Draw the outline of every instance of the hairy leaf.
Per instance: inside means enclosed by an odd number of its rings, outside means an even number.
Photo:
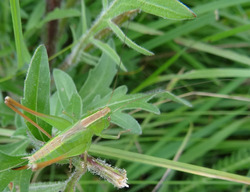
[[[124,65],[121,60],[121,59],[117,53],[116,53],[114,49],[107,44],[102,42],[102,41],[96,39],[92,39],[92,43],[97,47],[100,49],[106,54],[113,60],[114,60],[115,63],[125,71],[127,71],[126,67]]]
[[[147,102],[154,97],[159,95],[190,107],[191,106],[193,106],[188,102],[184,100],[179,98],[171,93],[166,91],[156,91],[151,93],[145,94],[126,94],[127,92],[127,88],[126,86],[122,86],[117,88],[114,92],[107,95],[103,98],[101,98],[98,96],[89,104],[85,110],[91,110],[89,111],[96,110],[102,108],[106,106],[110,107],[110,108],[112,112],[111,118],[111,122],[112,122],[120,126],[125,129],[129,129],[134,133],[139,134],[141,133],[141,129],[139,124],[135,122],[136,120],[134,119],[129,115],[120,112],[124,110],[139,109],[143,110],[157,114],[161,114],[160,113],[159,109],[154,105]]]
[[[76,89],[76,87],[71,77],[66,73],[58,69],[56,69],[53,71],[53,75],[54,77],[57,90],[57,95],[58,93],[59,100],[62,106],[64,111],[68,114],[74,116],[76,116],[76,118],[79,118],[81,114],[82,104],[81,99]]]
[[[61,191],[63,190],[65,186],[65,182],[45,182],[41,183],[35,183],[31,184],[29,188],[29,192],[38,192],[36,191],[50,192]]]
[[[0,152],[0,163],[1,161],[0,168],[0,172],[2,172],[11,169],[9,168],[14,168],[19,166],[23,164],[24,162],[28,162],[27,161],[26,159],[22,159],[23,156],[24,158],[24,155],[18,156],[14,156],[8,155],[2,152]]]
[[[111,91],[110,87],[109,87],[117,71],[116,68],[115,63],[107,54],[103,53],[98,64],[95,68],[90,70],[87,78],[84,84],[81,88],[79,92],[83,102],[83,110],[86,111],[86,107],[98,94],[102,97],[106,95]],[[113,45],[113,41],[109,41],[109,42],[111,44],[111,48]]]
[[[145,55],[149,55],[150,56],[154,55],[153,53],[149,51],[144,48],[143,48],[135,43],[125,35],[119,27],[114,23],[110,20],[109,19],[108,24],[109,26],[112,30],[117,36],[120,40],[130,47],[139,52]]]
[[[27,74],[24,86],[24,97],[22,101],[22,104],[27,107],[38,112],[49,114],[50,112],[49,106],[50,88],[50,76],[48,59],[47,52],[45,46],[41,45],[36,50],[32,58]],[[27,121],[27,125],[30,131],[38,140],[46,141],[49,139],[35,127],[28,122]],[[51,126],[25,111],[24,114],[40,125],[42,128],[50,134],[51,132]]]
[[[20,192],[21,191],[28,191],[28,189],[32,172],[31,170],[25,170],[17,171],[9,170],[0,173],[0,191],[6,191],[3,189],[7,188],[10,183],[12,183],[13,187],[13,189],[18,188]]]

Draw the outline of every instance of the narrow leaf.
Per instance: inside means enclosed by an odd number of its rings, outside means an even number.
[[[247,25],[242,25],[238,27],[236,27],[232,29],[218,33],[217,34],[206,37],[204,40],[209,42],[213,42],[229,37],[245,31],[249,31],[250,29],[250,24],[245,24]]]
[[[165,33],[161,31],[150,27],[145,24],[143,24],[135,22],[129,21],[129,24],[125,25],[124,23],[123,26],[124,28],[125,26],[129,29],[143,34],[152,35],[162,35]]]
[[[178,97],[172,93],[171,93],[168,91],[162,91],[163,97],[166,98],[167,98],[178,103],[185,105],[189,107],[192,107],[192,104],[187,101],[183,99]]]
[[[211,169],[184,163],[175,161],[168,160],[163,158],[155,157],[147,155],[131,152],[98,145],[96,145],[92,144],[89,151],[98,155],[102,155],[109,156],[116,159],[121,159],[129,161],[136,162],[149,165],[154,166],[165,168],[169,168],[175,170],[193,174],[207,177],[225,180],[232,181],[240,183],[242,183],[250,185],[250,178],[248,177],[238,175],[221,171]]]
[[[148,55],[151,56],[155,54],[153,53],[152,52],[147,50],[148,49],[143,48],[135,43],[125,35],[119,27],[114,23],[110,20],[108,20],[108,24],[109,26],[112,30],[117,36],[120,40],[133,49],[145,55]]]
[[[37,23],[39,23],[43,17],[44,14],[46,9],[46,2],[42,1],[37,1],[37,5],[34,7],[32,12],[28,20],[26,27],[26,31],[30,30],[37,27]]]
[[[245,65],[250,66],[250,57],[248,56],[242,55],[234,51],[226,50],[210,45],[209,45],[205,43],[201,43],[196,41],[180,38],[176,40],[181,44],[189,47],[195,49],[209,53],[215,55],[228,59],[234,61],[241,63]]]
[[[41,21],[38,25],[38,27],[42,27],[42,25],[50,21],[60,19],[72,17],[77,17],[81,16],[81,13],[76,9],[62,9],[56,8],[45,17],[44,20]]]
[[[30,56],[28,52],[28,50],[24,42],[22,30],[21,18],[20,13],[20,9],[19,0],[10,0],[11,13],[12,17],[13,25],[15,40],[16,47],[18,60],[18,66],[19,70],[24,64],[24,62],[28,62],[29,59],[30,61]]]
[[[63,190],[65,186],[65,182],[45,182],[43,183],[32,183],[29,188],[29,192],[36,192],[40,191],[47,192],[64,191]]]
[[[124,65],[121,60],[119,56],[115,51],[115,50],[111,48],[108,44],[101,42],[103,41],[97,40],[93,38],[91,42],[97,47],[100,49],[110,57],[118,66],[119,68],[120,66],[122,70],[127,71],[126,67]]]
[[[219,69],[208,69],[194,70],[187,72],[183,74],[177,75],[170,75],[162,76],[157,79],[158,82],[163,81],[170,80],[174,78],[183,79],[195,79],[214,78],[227,78],[244,77],[249,78],[250,76],[250,70],[248,69],[230,68],[221,68]],[[153,81],[152,83],[154,83]]]
[[[83,52],[79,58],[80,61],[85,62],[90,65],[96,66],[98,62],[99,58],[95,56],[93,56],[85,52]]]

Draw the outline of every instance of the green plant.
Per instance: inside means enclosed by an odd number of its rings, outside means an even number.
[[[43,12],[44,3],[38,2],[32,16],[28,21],[23,35],[22,32],[18,1],[11,1],[12,16],[18,20],[13,20],[17,54],[17,62],[12,60],[13,65],[8,65],[9,59],[3,60],[3,70],[7,72],[1,80],[1,89],[4,95],[8,92],[8,94],[24,95],[22,102],[25,106],[37,111],[62,117],[73,123],[89,112],[95,111],[105,106],[111,106],[113,111],[119,109],[111,118],[111,122],[125,129],[132,129],[130,133],[141,134],[140,125],[129,115],[120,111],[138,108],[159,114],[158,108],[146,102],[154,95],[163,96],[158,93],[126,95],[127,88],[123,86],[116,88],[113,93],[110,85],[117,71],[115,65],[120,66],[122,70],[133,69],[133,60],[130,66],[127,61],[138,52],[148,55],[153,55],[150,51],[139,46],[129,39],[121,30],[119,26],[127,20],[139,13],[137,9],[162,17],[167,17],[171,19],[186,19],[195,17],[193,13],[177,1],[154,1],[128,1],[116,0],[109,7],[107,1],[103,1],[103,10],[92,26],[87,31],[87,24],[90,19],[83,2],[80,11],[76,9],[69,9],[70,4],[66,5],[65,9],[56,9],[45,17],[42,21],[38,22]],[[164,133],[158,145],[147,151],[146,155],[128,152],[122,148],[122,142],[126,142],[126,138],[114,142],[123,150],[97,145],[91,145],[89,153],[108,158],[117,158],[121,160],[128,160],[134,162],[127,170],[132,179],[152,168],[143,166],[141,163],[188,172],[211,177],[215,175],[219,178],[246,183],[250,183],[248,178],[195,166],[165,160],[164,152],[159,156],[164,158],[157,158],[153,157],[165,143],[185,129],[189,123],[199,125],[204,118],[199,119],[201,114],[215,104],[216,100],[211,100],[208,104],[203,106],[189,119],[171,130],[170,134]],[[169,46],[178,53],[169,60],[147,79],[134,89],[134,93],[154,83],[174,79],[180,80],[184,79],[209,78],[216,83],[220,83],[215,79],[211,78],[227,77],[249,77],[249,72],[245,69],[206,69],[175,44],[169,42]],[[6,162],[1,165],[2,190],[12,181],[14,188],[18,186],[23,191],[27,191],[31,174],[31,170],[13,171],[5,170],[22,165],[26,161],[21,158],[30,142],[27,138],[27,129],[20,117],[15,116],[15,125],[18,129],[14,134],[3,128],[3,135],[13,135],[8,145],[1,147],[1,158]],[[174,37],[176,42],[188,46],[194,44],[195,49],[219,55],[231,60],[249,65],[249,58],[235,52],[236,57],[231,57],[231,53],[225,53],[220,48],[213,52],[214,47],[182,39],[176,37],[214,21],[210,14],[206,14],[196,21],[184,24],[158,37],[153,41],[149,41],[144,45],[149,49]],[[57,50],[63,50],[52,57],[54,51],[48,53],[53,62],[49,63],[45,48],[41,46],[36,50],[29,68],[24,86],[24,92],[18,86],[22,87],[21,79],[22,79],[27,67],[25,63],[29,62],[30,58],[28,51],[29,44],[24,42],[25,38],[32,45],[32,39],[38,38],[40,34],[36,32],[43,28],[44,24],[54,19],[62,19],[58,28],[58,33],[62,39],[56,41]],[[237,130],[238,128],[247,124],[250,119],[244,118],[233,123],[227,128],[214,133],[202,129],[194,134],[201,136],[212,135],[205,143],[199,143],[191,139],[191,146],[186,153],[181,156],[180,161],[191,162],[204,154]],[[182,56],[200,70],[189,73],[174,75],[158,76]],[[123,63],[114,49],[114,42],[106,43],[102,42],[109,37],[111,32],[115,33],[121,42],[136,50],[136,52],[125,52]],[[49,141],[41,133],[28,124],[30,138],[34,147],[39,148],[43,143]],[[59,183],[40,183],[30,185],[30,191],[41,188],[55,191],[65,187],[65,182]],[[1,106],[3,126],[14,122],[14,114],[2,104]],[[51,134],[52,127],[47,123],[62,125],[59,119],[55,119],[53,123],[45,118],[42,122],[33,116],[29,116]],[[217,119],[212,127],[216,129],[220,122],[228,122],[237,115],[246,112],[247,108],[241,108],[223,120]],[[73,39],[72,43],[64,49],[64,44],[68,38],[68,33],[64,34],[64,27],[70,18],[71,28]],[[240,79],[232,82],[225,87],[223,96],[245,81]],[[68,71],[71,77],[62,71],[57,69],[53,70],[52,96],[50,96],[50,78],[49,71],[56,66]],[[173,115],[173,121],[182,112],[188,110],[188,107],[182,107],[175,105]],[[178,98],[168,92],[164,92],[166,97],[188,105],[186,101]],[[71,177],[67,190],[73,190],[79,177]],[[172,142],[168,148],[170,157],[176,150],[179,142]],[[76,171],[83,172],[80,168],[78,159],[74,157],[73,164],[77,167]],[[164,112],[159,118],[158,125],[166,121]],[[139,137],[135,135],[132,140],[127,142],[133,148],[132,143],[138,141]],[[74,23],[78,24],[74,16],[82,18],[80,26],[74,27]],[[143,123],[143,127],[153,118],[149,114]],[[51,175],[49,180],[53,181],[55,164],[51,169]],[[197,13],[208,12],[206,8],[197,8]],[[163,32],[146,28],[150,32],[158,35]],[[96,47],[104,53],[101,59],[98,58],[99,52]],[[90,70],[84,63],[94,65],[94,69]],[[84,175],[80,183],[85,181],[91,175]],[[140,171],[134,172],[138,166],[135,162],[140,162]],[[214,37],[206,37],[203,41],[214,40]],[[220,6],[230,6],[224,0]],[[88,76],[83,77],[80,71],[84,71]],[[199,107],[200,99],[193,103]],[[13,63],[18,63],[17,70],[12,70],[17,66]],[[161,7],[157,7],[155,3],[160,3]],[[118,133],[110,129],[109,133]],[[107,140],[101,143],[109,145]],[[9,80],[16,75],[16,80]],[[139,36],[135,32],[132,37]],[[3,43],[9,43],[4,38]],[[150,148],[145,144],[144,149]],[[225,39],[225,35],[219,37]],[[172,87],[176,82],[172,81]],[[66,180],[65,176],[60,180]],[[6,5],[3,1],[2,6]],[[242,164],[246,165],[248,161]]]

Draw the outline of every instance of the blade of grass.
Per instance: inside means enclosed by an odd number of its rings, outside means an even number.
[[[108,156],[112,158],[118,159],[122,159],[134,162],[156,166],[165,168],[169,168],[174,170],[181,171],[207,177],[220,179],[225,180],[242,183],[250,185],[250,178],[230,173],[224,172],[202,167],[184,163],[178,162],[173,161],[161,158],[135,153],[117,149],[96,145],[91,145],[90,150],[90,152],[100,155]],[[247,120],[245,119],[240,122],[242,123]]]
[[[244,55],[238,54],[238,53],[234,51],[226,50],[210,45],[196,41],[186,39],[182,38],[178,38],[177,40],[176,38],[176,42],[180,44],[188,47],[194,49],[198,49],[196,50],[202,51],[215,55],[228,59],[234,61],[250,66],[250,57]]]
[[[13,25],[15,40],[16,47],[18,60],[18,64],[17,69],[19,69],[23,67],[24,63],[29,61],[30,60],[30,56],[27,49],[26,45],[25,45],[23,37],[21,20],[20,13],[20,9],[19,0],[10,0],[11,13],[12,17]]]

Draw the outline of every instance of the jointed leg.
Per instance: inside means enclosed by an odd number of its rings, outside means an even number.
[[[121,131],[119,132],[117,136],[111,135],[107,135],[103,134],[97,135],[100,136],[101,138],[110,139],[119,139],[121,135],[121,134],[125,133],[130,132],[130,128],[129,130]]]

